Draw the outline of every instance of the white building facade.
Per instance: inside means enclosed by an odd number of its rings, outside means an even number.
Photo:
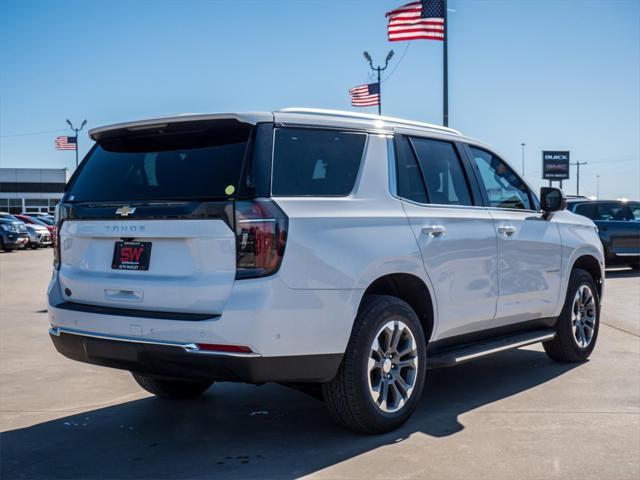
[[[11,213],[34,212],[53,212],[55,206],[60,200],[63,194],[64,188],[70,176],[67,168],[54,169],[50,168],[45,169],[35,168],[0,168],[0,211],[7,211]]]

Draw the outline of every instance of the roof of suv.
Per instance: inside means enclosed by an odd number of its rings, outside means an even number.
[[[119,129],[140,130],[162,126],[172,123],[230,119],[245,123],[253,124],[261,122],[270,122],[282,117],[289,119],[295,119],[296,123],[304,123],[311,124],[320,123],[324,125],[334,123],[338,126],[343,126],[345,122],[353,123],[355,128],[365,128],[379,130],[392,130],[397,127],[401,127],[426,130],[449,135],[462,136],[459,131],[442,126],[397,118],[346,111],[304,108],[289,108],[270,112],[225,113],[213,114],[185,114],[134,121],[114,124],[96,128],[89,130],[89,137],[98,141],[103,133]]]

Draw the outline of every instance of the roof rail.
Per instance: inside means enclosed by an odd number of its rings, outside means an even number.
[[[444,132],[461,136],[462,134],[458,130],[438,125],[414,121],[393,117],[338,110],[292,107],[294,108],[286,108],[278,110],[276,112],[300,114],[308,114],[330,116],[357,119],[383,121],[411,127],[421,127]]]

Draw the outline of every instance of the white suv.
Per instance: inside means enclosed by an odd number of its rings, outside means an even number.
[[[564,210],[565,199],[559,189],[543,189],[542,204],[524,181],[493,150],[450,129],[392,118],[320,110],[290,109],[271,113],[188,115],[112,125],[89,132],[96,143],[75,173],[56,212],[57,234],[55,267],[48,294],[51,339],[60,353],[74,360],[128,370],[143,388],[162,397],[191,397],[203,393],[214,381],[277,382],[320,394],[337,422],[356,431],[381,432],[396,428],[411,415],[422,392],[427,368],[453,365],[482,356],[539,342],[555,361],[584,361],[594,348],[598,332],[604,265],[602,246],[592,221]]]

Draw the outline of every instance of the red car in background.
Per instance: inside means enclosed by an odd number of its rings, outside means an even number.
[[[55,242],[56,236],[55,234],[56,228],[52,221],[49,223],[47,218],[38,218],[34,217],[24,214],[15,214],[14,216],[19,219],[25,223],[30,224],[34,224],[44,226],[48,229],[51,234],[52,246],[55,246]]]

